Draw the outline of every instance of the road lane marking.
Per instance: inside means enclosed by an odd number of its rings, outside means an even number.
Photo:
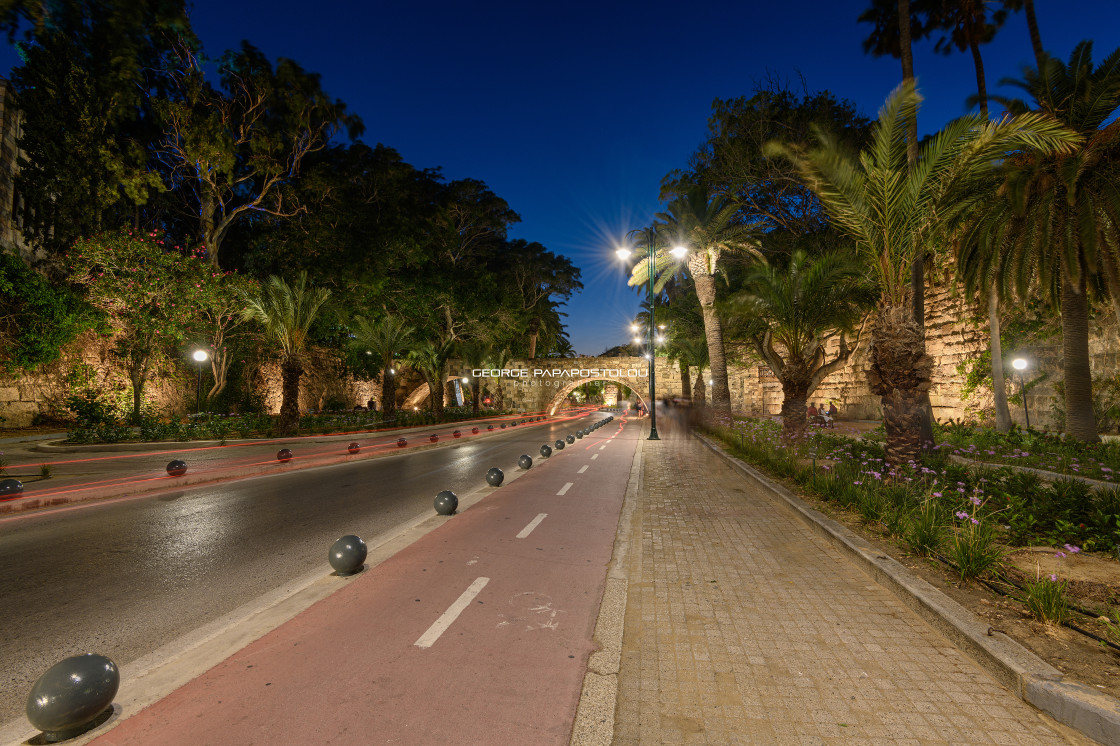
[[[606,448],[606,444],[605,443],[601,446],[600,447],[600,451],[604,450]]]
[[[583,473],[587,470],[588,466],[589,465],[584,465],[577,471],[578,475]]]
[[[430,648],[486,585],[490,579],[485,577],[479,577],[458,598],[428,629],[413,645],[422,648]]]
[[[574,483],[568,482],[556,493],[559,497],[563,495],[572,487]]]
[[[593,460],[597,459],[599,454],[598,453],[593,455],[591,457],[592,461]]]
[[[521,539],[527,538],[532,531],[547,517],[547,513],[541,513],[536,516],[521,532],[516,535],[516,538]]]

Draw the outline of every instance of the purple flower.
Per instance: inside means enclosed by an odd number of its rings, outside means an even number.
[[[933,492],[932,495],[939,498],[942,497],[942,493],[940,492]]]
[[[969,516],[966,512],[962,511],[959,511],[955,513],[955,514],[957,518],[963,520],[968,518]]]
[[[1081,551],[1079,547],[1068,544],[1064,545],[1065,549],[1071,553],[1077,553]]]
[[[1065,558],[1067,555],[1063,552],[1059,551],[1057,552],[1056,552],[1055,556],[1059,558]]]
[[[981,500],[977,497],[973,496],[969,498],[969,500],[973,505],[978,506],[981,504]]]
[[[978,520],[974,518],[970,518],[971,523],[974,525],[978,525],[979,523],[979,521]]]
[[[1049,579],[1053,582],[1057,582],[1058,578],[1057,578],[1056,574],[1050,574]]]

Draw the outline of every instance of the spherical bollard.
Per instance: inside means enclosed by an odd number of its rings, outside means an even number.
[[[471,432],[473,433],[471,434],[478,434],[479,432],[479,428],[477,427],[473,427]]]
[[[458,438],[462,437],[462,434],[460,430],[455,430],[452,434],[454,438]]]
[[[491,431],[494,429],[494,425],[492,424],[487,425],[487,431]]]
[[[578,432],[577,430],[576,437],[581,440],[584,436],[584,432],[583,430],[579,430]]]
[[[504,479],[504,472],[500,469],[496,467],[493,467],[486,472],[486,481],[490,486],[497,487],[503,483]]]
[[[396,441],[396,443],[399,448],[403,448],[407,445],[407,441],[406,438],[402,437]]]
[[[166,467],[166,471],[169,476],[176,477],[184,475],[187,471],[187,465],[185,461],[176,459],[168,463]]]
[[[500,426],[501,429],[505,429],[507,426],[507,424],[505,423],[501,423]]]
[[[0,481],[0,499],[4,499],[13,497],[22,493],[24,489],[22,482],[17,479],[10,478]]]
[[[367,556],[367,548],[365,543],[360,537],[353,535],[346,535],[339,538],[330,548],[328,557],[331,567],[340,575],[350,575],[361,569]]]
[[[575,442],[575,438],[573,435],[569,434],[570,435],[566,436],[566,440],[568,444],[572,444]]]
[[[513,427],[517,426],[519,423],[515,421],[514,421],[510,423],[510,426]]]
[[[559,439],[555,442],[554,446],[557,451],[565,449],[565,443],[563,439]]]
[[[549,445],[545,444],[540,447],[540,453],[543,458],[549,458],[552,453],[552,449]]]
[[[74,737],[97,724],[97,719],[112,703],[120,685],[120,675],[115,663],[107,657],[97,654],[85,654],[64,659],[47,670],[33,685],[27,700],[26,713],[28,719],[34,727],[44,732],[49,743]]]
[[[439,437],[437,434],[431,434],[429,438],[430,442],[434,443],[439,441]]]
[[[530,469],[533,463],[532,458],[526,454],[519,457],[518,464],[521,469],[526,470]]]
[[[350,442],[347,447],[348,454],[358,454],[360,451],[360,447],[359,443],[355,442]]]
[[[279,450],[276,456],[277,460],[283,462],[287,462],[291,460],[294,456],[292,450],[287,448]]]
[[[454,492],[448,490],[444,490],[437,494],[434,501],[434,507],[438,515],[452,516],[456,511],[458,503],[458,499]]]

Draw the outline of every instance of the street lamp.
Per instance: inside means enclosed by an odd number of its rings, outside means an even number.
[[[628,241],[631,236],[640,234],[645,238],[648,276],[648,289],[650,313],[648,328],[648,344],[649,352],[646,356],[649,361],[650,401],[650,415],[651,427],[648,440],[660,440],[656,428],[655,351],[654,336],[656,325],[654,314],[655,310],[655,298],[653,289],[654,281],[655,228],[649,227],[630,231],[627,235]],[[686,248],[677,246],[669,252],[679,260],[686,256],[688,252]],[[616,249],[616,255],[623,261],[627,260],[633,252],[627,247]],[[637,325],[633,325],[631,330],[637,333]]]
[[[201,386],[202,370],[203,364],[209,357],[206,351],[200,349],[193,352],[193,358],[198,364],[198,373],[196,391],[196,414],[200,413],[201,391]]]
[[[1028,360],[1021,358],[1015,358],[1012,362],[1012,366],[1019,372],[1020,382],[1020,391],[1023,402],[1026,427],[1029,431],[1030,426],[1029,419],[1029,415],[1025,391],[1024,371],[1028,365]]]

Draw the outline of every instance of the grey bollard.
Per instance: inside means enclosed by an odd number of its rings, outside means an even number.
[[[497,487],[503,483],[504,479],[504,473],[500,468],[492,467],[486,472],[486,481],[490,486]]]
[[[472,427],[472,431],[471,429],[472,434],[478,434],[479,432],[479,428],[477,427]]]
[[[434,501],[434,507],[438,515],[452,516],[456,511],[458,503],[458,499],[454,492],[448,490],[444,490],[437,494]]]
[[[405,447],[407,444],[407,439],[403,437],[400,437],[396,442],[397,446],[401,448]]]
[[[557,451],[565,449],[565,443],[563,439],[558,439],[554,445]]]
[[[176,459],[168,463],[166,467],[166,471],[168,475],[174,477],[183,476],[187,471],[187,465],[185,461]]]
[[[578,432],[577,430],[576,436],[578,439],[582,439],[585,435],[584,431],[583,430],[579,430]]]
[[[452,434],[454,438],[461,438],[462,434],[460,430],[454,430]]]
[[[431,434],[429,438],[430,442],[434,443],[439,441],[439,437],[437,434]]]
[[[26,715],[32,726],[44,732],[47,742],[61,741],[75,736],[97,725],[98,717],[111,706],[120,684],[120,675],[115,663],[107,657],[97,654],[85,654],[64,659],[47,670],[32,686],[26,705]]]
[[[494,425],[493,424],[489,424],[488,426],[487,424],[487,430],[489,431],[494,429]]]
[[[545,444],[540,447],[540,453],[543,458],[549,458],[552,453],[552,449],[549,445]]]
[[[519,458],[518,463],[519,467],[524,470],[527,470],[531,468],[533,463],[532,459],[529,455],[525,454]]]
[[[500,426],[501,429],[505,429],[507,426],[507,424],[505,423],[501,423]]]
[[[356,442],[352,442],[347,446],[347,450],[349,454],[358,454],[360,451],[360,444]]]
[[[294,456],[292,450],[287,448],[279,450],[276,456],[277,460],[283,462],[287,462],[291,460]]]
[[[566,440],[568,444],[574,444],[575,440],[575,436],[568,434],[570,435],[566,436]]]
[[[340,575],[350,575],[361,569],[367,556],[367,548],[365,543],[360,537],[353,535],[345,535],[336,540],[329,551],[329,562],[332,568]]]

